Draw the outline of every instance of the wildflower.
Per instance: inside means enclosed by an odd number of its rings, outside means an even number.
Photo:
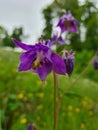
[[[75,52],[71,51],[73,50],[67,51],[68,50],[63,50],[63,55],[62,56],[64,60],[66,67],[66,73],[70,76],[72,74],[74,67],[74,58]]]
[[[76,108],[75,110],[77,114],[78,113],[80,112],[80,108]]]
[[[27,123],[27,119],[25,118],[24,118],[20,120],[21,125],[22,124],[26,124]]]
[[[72,15],[70,11],[69,11],[65,13],[60,19],[57,25],[57,27],[60,27],[61,29],[61,33],[65,32],[66,31],[73,32],[77,32],[77,24],[79,24],[79,23]]]
[[[36,130],[35,126],[33,124],[29,124],[27,130]]]
[[[23,93],[20,93],[17,95],[18,99],[23,99],[24,95]]]
[[[66,71],[66,69],[63,59],[61,57],[54,53],[52,53],[49,47],[42,42],[44,41],[40,41],[34,45],[27,45],[14,39],[13,41],[16,45],[25,50],[27,51],[25,52],[23,52],[20,56],[20,64],[18,70],[21,71],[25,71],[29,70],[33,72],[34,73],[38,74],[41,80],[44,81],[45,81],[46,77],[52,70],[56,72],[54,73],[65,75]]]
[[[85,124],[83,123],[81,123],[80,127],[81,129],[85,128]]]
[[[94,113],[94,112],[90,110],[88,113],[91,117]]]
[[[98,70],[98,59],[94,59],[93,64],[94,69],[97,70]]]
[[[70,111],[74,108],[70,105],[68,107],[69,112]]]
[[[82,107],[86,107],[87,105],[87,101],[83,100],[82,101],[81,103]]]

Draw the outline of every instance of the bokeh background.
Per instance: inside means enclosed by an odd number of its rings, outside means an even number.
[[[28,44],[34,44],[39,38],[42,33],[45,39],[51,38],[52,29],[54,28],[58,20],[62,15],[64,11],[71,10],[73,15],[80,23],[78,27],[78,33],[67,33],[64,37],[66,40],[66,44],[61,47],[61,46],[57,49],[58,53],[63,49],[72,49],[76,51],[75,60],[75,68],[73,73],[71,77],[65,76],[58,76],[59,82],[59,87],[60,91],[63,96],[62,101],[61,99],[60,114],[58,124],[58,130],[98,130],[98,70],[94,70],[92,63],[92,59],[95,53],[98,48],[98,4],[97,0],[20,0],[0,0],[0,130],[19,130],[23,129],[26,130],[29,123],[34,124],[37,130],[51,130],[53,125],[53,82],[52,73],[49,74],[45,83],[43,84],[37,76],[29,72],[24,72],[18,73],[17,68],[19,63],[19,59],[20,51],[12,42],[12,38],[25,42]]]

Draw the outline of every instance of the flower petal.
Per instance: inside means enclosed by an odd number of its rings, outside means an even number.
[[[58,39],[58,41],[61,45],[65,43],[64,39],[60,36]]]
[[[15,39],[13,39],[13,43],[14,43],[19,47],[25,50],[29,50],[34,49],[34,46],[32,45],[28,45],[19,41],[18,41]]]
[[[31,69],[32,65],[32,63],[36,57],[36,54],[35,53],[31,51],[29,51],[22,53],[20,56],[20,60],[21,62],[18,69],[20,71],[25,71]]]
[[[56,73],[60,74],[64,74],[63,75],[66,73],[66,67],[64,61],[61,57],[54,53],[53,53],[51,57],[53,62],[53,69]]]
[[[72,73],[74,69],[74,59],[70,58],[64,60],[66,66],[66,70],[68,75],[71,76]]]
[[[50,63],[45,63],[40,67],[35,70],[31,69],[32,72],[37,73],[42,81],[45,81],[48,74],[51,72],[52,68],[52,64],[49,62]]]

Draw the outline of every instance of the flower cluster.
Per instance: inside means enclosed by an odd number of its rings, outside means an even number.
[[[63,75],[68,74],[70,76],[74,68],[74,53],[73,51],[69,51],[65,50],[64,49],[63,54],[61,58],[58,54],[52,52],[51,47],[57,40],[59,44],[60,43],[64,43],[65,42],[62,37],[62,35],[63,33],[68,31],[73,32],[77,32],[77,26],[78,22],[72,15],[69,11],[63,15],[58,22],[56,26],[56,28],[59,28],[59,31],[53,34],[52,38],[50,40],[46,40],[46,42],[42,37],[41,40],[34,45],[28,45],[24,43],[18,41],[14,39],[13,41],[16,45],[26,51],[20,55],[20,64],[18,70],[21,71],[25,71],[29,70],[34,73],[38,74],[40,78],[42,81],[46,80],[47,75],[53,70],[55,73]]]

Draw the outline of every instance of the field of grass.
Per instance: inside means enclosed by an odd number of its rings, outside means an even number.
[[[19,63],[19,53],[12,51],[8,51],[4,49],[0,49],[0,130],[26,130],[29,123],[31,123],[35,125],[37,130],[52,130],[53,124],[53,80],[52,73],[47,77],[47,81],[43,84],[40,80],[37,75],[33,74],[30,72],[21,72],[21,73],[17,71],[17,67]],[[98,81],[98,77],[96,77],[96,81],[89,79],[91,78],[84,77],[82,76],[74,85],[73,83],[76,78],[79,74],[73,73],[72,77],[62,76],[58,76],[59,82],[59,87],[60,91],[63,96],[61,103],[59,117],[58,126],[58,130],[98,130]],[[68,88],[71,86],[70,90]]]

